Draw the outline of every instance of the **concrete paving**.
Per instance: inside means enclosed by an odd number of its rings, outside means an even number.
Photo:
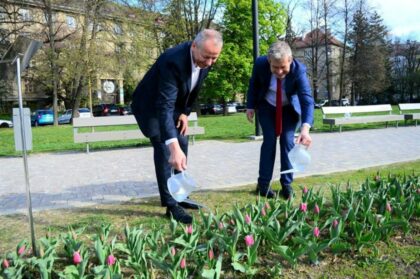
[[[145,148],[133,148],[103,151],[92,151],[88,154],[82,152],[33,154],[28,157],[29,177],[34,211],[53,208],[67,208],[106,203],[116,203],[136,198],[158,196],[158,190],[155,178],[151,147]],[[312,157],[312,163],[307,171],[296,175],[297,177],[358,169],[420,159],[420,127],[405,127],[355,131],[312,134],[313,144],[309,151]],[[214,141],[200,141],[190,146],[189,153],[188,171],[202,189],[211,189],[226,188],[256,183],[261,141],[252,141],[241,143],[233,143]],[[26,212],[26,202],[24,166],[22,158],[2,157],[0,161],[0,214]],[[277,158],[276,173],[273,179],[278,179],[279,163]]]

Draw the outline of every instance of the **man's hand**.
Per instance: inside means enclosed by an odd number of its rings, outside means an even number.
[[[299,136],[297,137],[296,142],[298,144],[302,144],[308,147],[311,145],[312,141],[312,139],[309,134],[309,129],[310,129],[308,125],[303,124],[301,128],[301,132]]]
[[[171,165],[174,168],[179,171],[183,171],[187,169],[187,159],[184,153],[181,149],[179,145],[178,141],[176,141],[169,144],[170,156],[168,161]]]
[[[255,110],[253,109],[247,109],[246,112],[247,118],[250,123],[253,123],[254,113],[255,115]]]
[[[178,119],[176,128],[179,129],[180,134],[184,136],[187,134],[188,130],[188,119],[187,115],[183,114],[181,114]]]

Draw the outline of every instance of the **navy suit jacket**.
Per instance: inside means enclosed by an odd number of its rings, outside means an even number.
[[[191,42],[187,42],[174,47],[164,52],[157,60],[145,75],[138,85],[133,94],[132,110],[144,135],[148,137],[160,136],[163,141],[168,139],[177,137],[176,122],[178,118],[181,114],[189,115],[192,109],[192,106],[202,85],[204,78],[208,75],[209,68],[201,69],[197,83],[192,92],[190,92],[192,68],[191,67]]]
[[[291,64],[290,71],[285,78],[285,90],[289,102],[295,111],[300,117],[302,123],[307,123],[313,126],[314,112],[314,101],[311,92],[311,88],[306,73],[306,66],[294,58]],[[260,56],[255,62],[253,69],[252,77],[251,77],[247,94],[247,109],[258,109],[260,103],[264,100],[269,88],[272,73],[271,72],[267,56]]]

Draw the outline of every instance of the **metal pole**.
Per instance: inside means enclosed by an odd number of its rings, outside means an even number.
[[[23,110],[23,103],[21,87],[20,59],[18,55],[16,59],[17,77],[17,85],[18,89],[19,107],[20,120],[21,130],[22,144],[23,156],[25,176],[26,190],[26,201],[28,209],[28,215],[31,235],[32,247],[34,255],[37,256],[36,242],[32,210],[32,205],[30,187],[29,181],[27,153],[26,138],[24,126],[25,124]]]
[[[258,0],[252,0],[252,25],[253,43],[253,48],[254,64],[260,54],[259,42],[258,27]],[[259,114],[255,113],[255,135],[257,136],[261,136],[261,129],[260,122],[258,119],[258,115]]]

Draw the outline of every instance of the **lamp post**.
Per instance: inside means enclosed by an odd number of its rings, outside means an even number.
[[[259,35],[258,28],[259,30],[258,21],[258,0],[252,0],[252,16],[253,36],[253,54],[254,64],[259,55]],[[258,118],[258,114],[256,112],[255,115],[255,136],[261,136],[261,129]]]

